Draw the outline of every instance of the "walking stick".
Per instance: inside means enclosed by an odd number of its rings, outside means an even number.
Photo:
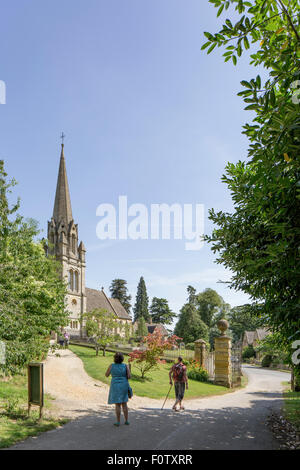
[[[162,407],[161,410],[162,410],[170,393],[173,383],[172,385],[171,383],[170,388],[168,392]]]

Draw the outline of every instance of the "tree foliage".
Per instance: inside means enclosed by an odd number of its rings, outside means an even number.
[[[193,304],[186,303],[180,311],[179,318],[174,330],[174,334],[183,338],[184,343],[190,343],[195,341],[198,339],[202,339],[208,342],[208,327],[200,318],[196,308]]]
[[[146,324],[145,318],[142,315],[137,321],[137,336],[140,338],[145,336],[148,334],[148,330]]]
[[[128,314],[130,314],[131,305],[130,300],[131,302],[131,295],[128,294],[127,283],[127,281],[122,279],[114,279],[111,284],[110,288],[109,288],[111,295],[112,298],[118,299]]]
[[[135,305],[133,309],[134,315],[134,321],[136,321],[140,318],[142,317],[147,321],[151,320],[150,319],[149,306],[149,301],[147,293],[146,285],[143,277],[141,277],[137,288],[137,292]]]
[[[115,330],[119,325],[114,315],[106,310],[104,309],[96,309],[90,312],[82,314],[82,320],[85,324],[86,333],[90,341],[94,342],[96,354],[97,356],[101,348],[103,352],[104,357],[107,345],[114,340],[115,334]]]
[[[3,373],[8,375],[20,372],[25,365],[32,360],[39,360],[47,354],[49,347],[49,340],[51,331],[59,333],[60,327],[66,326],[68,322],[68,314],[65,307],[66,286],[60,276],[60,265],[50,256],[46,256],[43,242],[34,242],[38,234],[37,224],[32,220],[26,221],[17,213],[19,209],[19,201],[11,207],[8,201],[8,195],[12,192],[12,188],[15,184],[15,180],[8,180],[4,167],[4,162],[0,160],[0,341],[4,341],[6,348],[6,364],[0,364],[0,369]]]
[[[235,307],[233,307],[228,314],[228,319],[231,330],[233,334],[233,341],[236,342],[242,340],[245,331],[253,331],[262,326],[263,323],[261,318],[253,315],[251,311],[251,306],[247,304]]]
[[[162,298],[153,297],[152,302],[150,307],[151,317],[153,323],[160,323],[165,325],[169,325],[172,324],[173,320],[176,316],[177,315],[173,312],[171,310],[166,299]]]
[[[262,318],[274,331],[278,332],[277,338],[284,348],[300,335],[299,322],[299,288],[300,272],[299,241],[300,185],[299,151],[300,139],[299,86],[300,71],[299,56],[300,39],[299,34],[299,5],[297,0],[260,0],[244,1],[210,0],[218,10],[218,15],[233,5],[241,16],[235,24],[227,18],[221,30],[216,34],[204,33],[208,40],[202,47],[210,52],[217,46],[226,48],[224,55],[225,61],[232,60],[235,65],[245,49],[252,48],[251,65],[265,67],[269,75],[264,84],[260,76],[241,82],[243,89],[240,93],[246,105],[246,109],[255,112],[252,124],[245,124],[243,132],[249,140],[248,162],[228,163],[223,179],[231,193],[234,205],[234,213],[210,210],[210,218],[216,226],[211,236],[205,237],[212,245],[212,249],[218,256],[217,261],[233,271],[230,287],[244,292],[249,295],[253,303],[251,307],[252,313]]]
[[[166,362],[160,358],[163,356],[165,350],[171,349],[177,342],[180,338],[174,335],[166,338],[159,332],[154,332],[153,334],[149,334],[144,338],[145,350],[135,350],[129,354],[129,363],[133,362],[135,367],[139,370],[141,374],[141,378],[144,379],[145,375],[151,370],[158,367],[158,365]]]
[[[225,318],[226,314],[229,309],[229,305],[225,303],[222,297],[214,290],[210,288],[207,288],[201,293],[196,296],[196,302],[197,310],[202,321],[210,328],[212,328],[220,318]],[[225,307],[228,305],[228,308]]]

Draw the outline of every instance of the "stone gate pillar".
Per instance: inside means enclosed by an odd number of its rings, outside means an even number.
[[[195,346],[194,355],[194,359],[200,363],[201,367],[205,368],[205,362],[206,346],[206,342],[202,339],[197,339],[194,344]]]
[[[221,332],[220,336],[215,338],[215,343],[214,341],[215,349],[215,383],[229,388],[232,386],[231,375],[231,337],[226,336],[225,332],[228,328],[229,324],[228,324],[227,320],[223,319],[218,321],[217,326]]]

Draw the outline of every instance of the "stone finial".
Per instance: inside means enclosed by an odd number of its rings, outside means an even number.
[[[217,324],[218,329],[221,331],[221,336],[225,336],[225,333],[229,326],[229,324],[227,320],[226,319],[222,319],[218,321]]]

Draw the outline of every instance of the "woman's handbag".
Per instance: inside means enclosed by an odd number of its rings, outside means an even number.
[[[130,400],[133,396],[133,391],[129,383],[129,380],[128,383],[128,397]],[[126,371],[127,381],[128,379],[128,370],[126,365]]]

